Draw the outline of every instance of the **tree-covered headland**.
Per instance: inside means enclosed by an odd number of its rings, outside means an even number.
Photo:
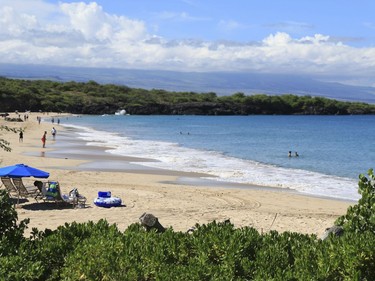
[[[318,114],[322,115],[375,114],[375,105],[357,102],[345,102],[322,97],[300,96],[289,94],[274,96],[262,94],[246,95],[242,93],[235,93],[229,96],[218,96],[214,93],[173,92],[157,89],[149,90],[111,84],[102,85],[93,81],[85,82],[58,82],[46,80],[27,80],[0,78],[0,112],[27,111],[25,110],[36,111],[68,112],[76,114],[111,114],[120,109],[125,109],[129,114],[149,115],[153,114],[176,115],[186,114],[203,115],[241,115],[264,114]]]

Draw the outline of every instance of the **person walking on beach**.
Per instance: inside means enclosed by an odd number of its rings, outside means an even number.
[[[47,131],[45,131],[41,139],[42,141],[42,147],[45,148],[46,141],[46,137]]]
[[[23,132],[22,129],[19,133],[19,142],[23,142]]]

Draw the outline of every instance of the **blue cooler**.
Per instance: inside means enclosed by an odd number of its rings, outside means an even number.
[[[103,198],[110,198],[111,196],[111,192],[109,191],[99,191],[98,193],[98,197]]]

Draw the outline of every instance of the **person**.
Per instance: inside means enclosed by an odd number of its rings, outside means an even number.
[[[53,137],[53,139],[55,139],[56,133],[57,132],[55,128],[53,127],[51,131],[51,133]]]
[[[45,192],[45,188],[43,188],[44,185],[42,181],[37,180],[35,181],[34,182],[34,186],[36,186],[41,193],[44,194]]]
[[[19,134],[19,142],[23,142],[23,131],[20,131]]]
[[[45,131],[41,139],[42,141],[43,146],[41,147],[45,148],[46,141],[46,137],[47,131]]]
[[[291,152],[290,150],[288,153],[288,157],[292,157]]]
[[[295,157],[298,157],[299,156],[298,152],[295,152]]]

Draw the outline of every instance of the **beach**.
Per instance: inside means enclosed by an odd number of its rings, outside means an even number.
[[[165,228],[171,227],[176,231],[186,231],[196,224],[205,224],[214,221],[230,220],[237,227],[251,226],[262,232],[273,230],[281,232],[286,231],[322,235],[325,229],[331,226],[338,217],[346,213],[347,208],[355,202],[303,195],[298,193],[282,189],[254,186],[243,186],[201,181],[198,173],[185,173],[176,171],[144,168],[140,165],[133,165],[138,161],[133,157],[119,156],[107,153],[103,147],[88,146],[81,140],[73,138],[71,132],[65,128],[49,121],[37,123],[37,115],[47,120],[54,114],[29,113],[29,119],[24,122],[7,122],[1,117],[0,124],[24,129],[23,142],[19,142],[18,134],[4,130],[0,132],[2,138],[10,142],[11,152],[1,151],[1,167],[21,163],[50,172],[49,180],[59,182],[63,193],[67,193],[74,188],[87,198],[87,205],[83,208],[62,207],[52,203],[37,202],[33,199],[23,200],[16,208],[20,220],[30,217],[29,232],[34,226],[42,231],[46,228],[55,229],[61,225],[75,221],[80,223],[105,219],[111,224],[116,224],[122,232],[131,224],[139,222],[139,218],[144,212],[154,214]],[[111,191],[112,195],[122,199],[123,206],[114,208],[102,208],[95,206],[93,202],[99,191]],[[42,134],[47,131],[46,147],[42,148]],[[54,126],[57,131],[56,139],[52,139],[51,130]],[[31,186],[35,178],[25,178],[24,182]],[[64,122],[63,115],[56,115],[55,121],[59,118]]]

